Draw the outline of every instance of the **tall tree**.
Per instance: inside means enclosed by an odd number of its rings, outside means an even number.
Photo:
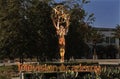
[[[52,59],[53,58],[58,58],[59,54],[58,47],[58,42],[57,36],[55,32],[55,28],[53,26],[52,21],[50,17],[52,8],[51,7],[53,6],[54,0],[0,0],[0,45],[0,53],[6,57],[13,58],[24,57],[37,57],[39,56],[40,58],[44,56],[46,58]],[[86,33],[85,31],[89,31],[90,27],[90,22],[91,24],[94,20],[94,18],[93,14],[88,15],[82,6],[90,1],[85,0],[81,0],[83,1],[79,3],[80,0],[66,0],[66,2],[63,2],[64,5],[69,8],[71,16],[71,20],[70,21],[71,23],[68,34],[66,37],[66,57],[68,57],[68,58],[74,55],[77,59],[78,58],[86,52],[86,48],[88,48],[84,41],[89,34],[89,32]],[[71,2],[74,1],[74,3]]]
[[[16,55],[17,52],[18,54],[18,51],[21,51],[17,49],[20,48],[21,48],[21,43],[19,42],[22,42],[19,31],[20,31],[20,28],[23,27],[22,22],[24,19],[22,15],[22,13],[20,16],[20,12],[24,11],[23,10],[20,5],[21,4],[20,1],[14,0],[1,0],[1,4],[3,5],[3,4],[6,6],[1,6],[0,13],[1,17],[0,18],[0,25],[2,32],[1,30],[2,37],[1,44],[0,46],[2,51],[2,49],[5,50],[0,52],[5,52],[3,53],[7,55],[5,56],[9,56],[12,57],[12,55]],[[3,43],[5,44],[2,44]]]
[[[34,27],[32,28],[36,30],[32,33],[35,33],[36,32],[40,40],[38,40],[36,41],[41,43],[42,44],[37,44],[38,46],[38,48],[34,48],[40,51],[36,51],[36,56],[41,56],[43,55],[48,56],[46,57],[50,59],[56,56],[54,56],[55,54],[56,51],[57,53],[57,46],[56,42],[57,44],[57,39],[56,39],[57,37],[55,35],[55,29],[54,29],[50,15],[51,15],[51,10],[52,10],[51,8],[46,2],[42,1],[42,2],[38,0],[32,2],[33,6],[30,8],[28,16],[29,16],[29,22],[31,27]]]
[[[116,28],[114,35],[117,39],[118,41],[119,42],[120,42],[119,38],[120,40],[120,25],[117,25]],[[118,47],[118,53],[117,58],[120,58],[120,48],[118,44],[117,49]]]
[[[42,1],[42,2],[38,0],[28,1],[30,0],[7,0],[5,3],[4,0],[1,0],[1,4],[5,6],[1,6],[0,11],[0,31],[1,29],[0,38],[0,47],[1,53],[5,56],[10,58],[13,57],[31,57],[42,56],[42,53],[49,54],[48,56],[51,55],[50,57],[50,59],[52,55],[53,56],[54,51],[51,45],[52,45],[52,43],[56,45],[54,42],[55,35],[54,34],[54,29],[52,28],[51,17],[50,19],[51,8],[46,2]],[[48,53],[49,52],[51,53]]]
[[[105,36],[93,28],[91,31],[91,33],[89,37],[89,41],[92,42],[93,46],[93,58],[96,59],[97,58],[96,47],[97,43],[99,43],[103,41],[104,40],[103,36]]]
[[[120,25],[117,25],[116,28],[115,33],[115,37],[120,38]]]

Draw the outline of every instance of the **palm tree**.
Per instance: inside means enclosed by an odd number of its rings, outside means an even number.
[[[92,28],[91,33],[89,37],[89,41],[93,44],[93,52],[94,50],[93,55],[93,59],[97,59],[96,48],[97,43],[104,41],[103,40],[103,34],[102,34],[98,31],[94,29],[93,30]]]
[[[120,25],[117,25],[115,31],[114,36],[119,39],[118,40],[120,39]],[[120,48],[118,44],[118,58],[120,58]]]
[[[120,38],[120,25],[117,25],[116,28],[114,36],[115,34],[115,37]]]

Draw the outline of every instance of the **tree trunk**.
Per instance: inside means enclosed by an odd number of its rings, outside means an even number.
[[[97,59],[98,58],[96,52],[96,43],[94,43],[93,50],[94,48],[93,53],[93,59]]]

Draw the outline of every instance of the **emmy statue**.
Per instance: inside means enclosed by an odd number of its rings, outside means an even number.
[[[60,57],[61,57],[60,62],[64,62],[65,47],[65,34],[66,36],[69,28],[70,21],[69,23],[70,17],[70,16],[67,9],[62,5],[57,5],[57,6],[53,8],[53,11],[51,16],[54,26],[56,30],[56,32],[58,36],[59,43],[59,47]]]

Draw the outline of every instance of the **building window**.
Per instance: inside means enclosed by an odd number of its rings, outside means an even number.
[[[106,43],[110,44],[114,44],[115,42],[115,38],[113,37],[106,37]]]
[[[115,43],[115,38],[113,37],[110,38],[110,43],[113,43],[111,44]]]
[[[109,43],[110,39],[109,41],[110,37],[106,37],[106,43]]]

